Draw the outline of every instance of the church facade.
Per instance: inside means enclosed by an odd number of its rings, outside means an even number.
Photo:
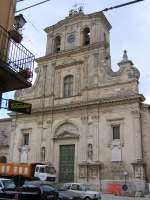
[[[122,59],[118,64],[120,69],[115,73],[111,67],[110,44],[110,38],[109,40],[111,26],[103,13],[99,12],[85,15],[81,10],[77,11],[71,11],[68,17],[52,26],[46,28],[47,38],[46,55],[37,59],[38,66],[36,69],[36,80],[32,88],[20,90],[16,92],[16,99],[25,102],[32,103],[32,112],[29,116],[21,114],[11,114],[11,132],[9,152],[10,161],[17,162],[47,162],[52,164],[56,168],[58,181],[63,182],[77,181],[95,184],[109,180],[124,180],[125,177],[130,182],[143,184],[146,181],[150,181],[150,159],[149,155],[150,151],[150,106],[143,103],[145,99],[143,95],[139,93],[139,80],[140,74],[138,70],[128,58],[127,52],[124,51]]]

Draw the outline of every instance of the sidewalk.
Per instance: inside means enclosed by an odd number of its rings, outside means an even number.
[[[102,195],[102,200],[150,200],[150,195],[145,195],[145,197],[134,197],[120,196],[116,196],[109,194],[102,194],[101,197]]]

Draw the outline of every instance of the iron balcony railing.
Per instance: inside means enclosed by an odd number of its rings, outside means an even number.
[[[35,56],[21,44],[12,39],[12,32],[7,32],[0,24],[0,61],[1,61],[8,67],[16,73],[23,78],[28,82],[31,82],[33,77],[33,71]]]

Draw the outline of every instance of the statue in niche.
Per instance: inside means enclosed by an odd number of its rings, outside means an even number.
[[[88,160],[91,160],[92,162],[93,158],[93,146],[90,142],[88,145]]]

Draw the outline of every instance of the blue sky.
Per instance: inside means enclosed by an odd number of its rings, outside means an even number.
[[[140,91],[146,98],[146,103],[150,103],[150,63],[149,65],[150,48],[150,0],[146,0],[139,3],[109,11],[104,13],[113,27],[110,33],[111,43],[111,51],[112,67],[114,70],[118,70],[117,64],[122,58],[123,51],[125,48],[128,52],[128,57],[132,60],[134,64],[140,71]],[[32,52],[34,53],[36,57],[40,57],[45,54],[46,44],[46,33],[42,30],[46,27],[54,24],[68,16],[69,10],[72,9],[74,4],[78,3],[83,6],[84,12],[86,14],[99,11],[107,7],[114,6],[118,4],[124,3],[133,0],[60,0],[53,0],[33,8],[21,12],[24,16],[28,23],[24,26],[23,35],[24,39],[23,41],[23,45]],[[35,3],[42,1],[43,0],[25,0],[17,4],[17,9],[20,9]],[[0,118],[5,117],[7,112],[8,111],[2,110],[0,112]],[[6,98],[12,98],[14,93],[10,93],[2,96]]]

